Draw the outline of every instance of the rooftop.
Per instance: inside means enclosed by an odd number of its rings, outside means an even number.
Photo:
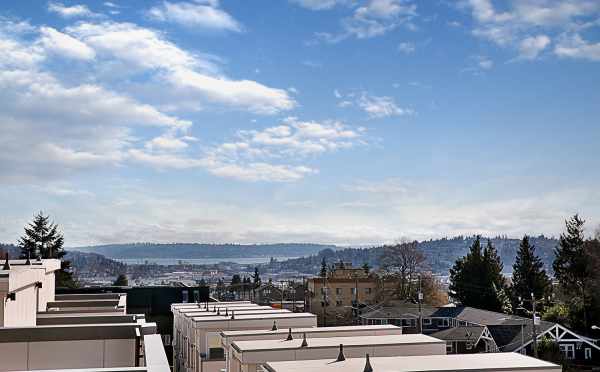
[[[482,353],[477,354],[430,355],[424,356],[389,357],[379,357],[369,358],[372,369],[377,372],[397,372],[454,371],[513,371],[520,370],[552,372],[561,372],[562,368],[558,365],[515,353]],[[334,362],[330,359],[320,360],[310,360],[279,362],[267,362],[266,369],[270,372],[332,372],[336,371],[351,372],[363,372],[366,362],[365,358],[349,358],[340,362]]]
[[[308,347],[301,347],[303,339],[295,339],[290,341],[282,340],[260,340],[236,341],[232,343],[232,347],[239,352],[271,350],[299,349],[302,348],[338,348],[341,343],[344,347],[359,346],[377,346],[400,345],[435,344],[445,344],[444,341],[428,336],[420,334],[411,334],[409,335],[387,335],[354,337],[338,337],[314,338],[308,339]]]

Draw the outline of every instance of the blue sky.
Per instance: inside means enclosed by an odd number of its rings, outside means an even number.
[[[560,234],[564,218],[579,211],[587,220],[589,233],[600,223],[600,2],[593,0],[512,0],[416,1],[405,0],[175,1],[65,1],[7,1],[0,12],[0,241],[15,242],[29,218],[41,208],[63,227],[68,245],[138,241],[177,242],[280,242],[295,241],[346,244],[375,244],[403,238],[427,239],[460,234]]]

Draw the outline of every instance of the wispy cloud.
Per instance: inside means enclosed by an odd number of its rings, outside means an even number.
[[[232,31],[237,32],[241,32],[243,28],[240,23],[229,14],[219,7],[219,2],[214,0],[202,0],[194,2],[179,2],[173,3],[164,0],[161,5],[153,7],[147,11],[148,16],[152,19],[157,21],[172,22],[188,27],[198,27],[203,29]]]

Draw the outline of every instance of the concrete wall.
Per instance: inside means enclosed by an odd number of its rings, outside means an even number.
[[[0,343],[0,352],[1,358],[0,371],[36,370],[41,369],[101,368],[116,367],[128,367],[135,365],[135,340],[129,339],[108,339],[106,340],[83,340],[32,342]]]

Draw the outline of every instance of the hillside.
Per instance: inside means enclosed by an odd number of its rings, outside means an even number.
[[[323,256],[329,264],[342,260],[346,262],[351,262],[355,265],[361,265],[366,262],[372,267],[378,267],[382,248],[378,247],[375,248],[348,248],[335,251],[327,249],[322,251],[315,255],[282,261],[275,264],[279,270],[296,270],[316,274],[320,268]],[[474,237],[458,237],[449,239],[432,240],[420,242],[418,246],[425,255],[430,269],[436,273],[445,274],[458,258],[465,255],[473,241]],[[492,243],[496,248],[503,262],[505,272],[511,272],[520,240],[504,238],[492,238]],[[536,246],[536,252],[542,259],[549,272],[554,258],[554,249],[558,243],[556,239],[540,236],[531,238],[530,242]]]
[[[131,258],[183,258],[188,259],[211,258],[269,257],[296,257],[313,255],[325,249],[337,249],[336,246],[329,245],[294,243],[268,244],[245,245],[233,244],[216,244],[182,243],[163,244],[147,243],[131,243],[129,244],[117,244],[83,247],[69,248],[73,250],[100,254],[110,258],[126,259]]]

